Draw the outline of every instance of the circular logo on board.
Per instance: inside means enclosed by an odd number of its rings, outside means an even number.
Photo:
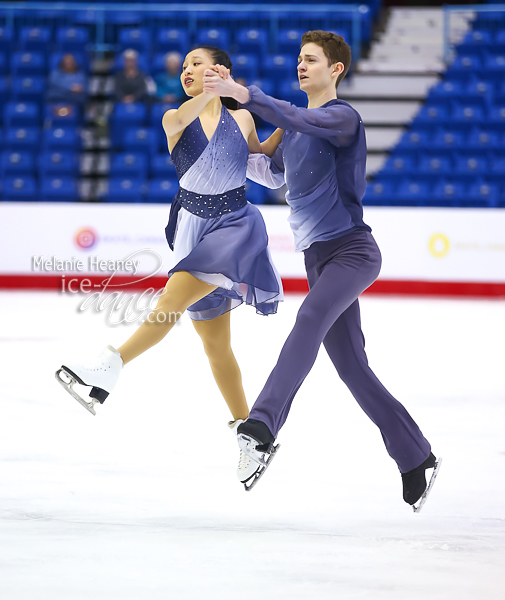
[[[88,249],[94,246],[97,240],[97,235],[92,229],[88,228],[84,228],[77,231],[75,235],[75,242],[80,248],[84,249]]]
[[[445,234],[439,233],[435,233],[429,240],[429,248],[430,254],[436,258],[443,258],[449,253],[450,249],[450,242],[448,238]]]

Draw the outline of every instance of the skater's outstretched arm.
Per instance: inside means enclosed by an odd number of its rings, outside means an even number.
[[[357,113],[350,107],[344,104],[340,104],[310,109],[297,107],[288,102],[273,98],[265,94],[256,86],[245,87],[235,82],[231,77],[225,78],[224,67],[217,65],[217,70],[206,70],[204,77],[204,92],[212,93],[216,92],[220,95],[231,97],[237,100],[241,105],[277,127],[326,139],[336,146],[348,146],[354,141],[354,137],[358,130],[359,120]]]

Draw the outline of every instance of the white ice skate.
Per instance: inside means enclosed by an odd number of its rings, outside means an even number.
[[[113,389],[118,379],[123,367],[123,362],[118,351],[109,345],[99,356],[92,360],[84,363],[70,362],[65,363],[55,374],[56,378],[63,387],[83,406],[94,415],[96,415],[94,407],[96,403],[103,403]],[[91,401],[84,400],[73,388],[76,383],[92,388],[89,394]]]
[[[241,449],[240,452],[239,461],[236,473],[239,480],[245,485],[255,474],[258,470],[260,466],[259,464],[255,462]],[[228,425],[235,435],[239,425],[245,421],[241,419],[237,419],[236,421],[229,421]]]
[[[240,461],[237,473],[246,491],[250,491],[256,484],[263,475],[278,451],[280,444],[275,445],[272,443],[266,451],[261,451],[257,449],[258,441],[252,437],[243,433],[239,433],[237,437],[238,444],[241,449],[241,460],[243,454],[250,459],[250,464],[241,466]]]

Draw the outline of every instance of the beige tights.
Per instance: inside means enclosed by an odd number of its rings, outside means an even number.
[[[137,330],[118,350],[125,365],[159,342],[165,337],[188,307],[209,294],[218,287],[206,283],[185,272],[176,272],[168,281],[154,311],[150,314],[148,318]],[[226,313],[222,316],[209,321],[193,321],[195,328],[202,340],[217,384],[230,409],[234,419],[247,418],[248,409],[242,384],[241,374],[230,344],[230,314]]]

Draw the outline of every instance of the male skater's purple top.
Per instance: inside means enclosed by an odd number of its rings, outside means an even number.
[[[287,102],[275,99],[265,94],[256,86],[249,86],[250,101],[242,106],[274,125],[285,130],[281,143],[271,161],[263,155],[250,155],[247,177],[270,187],[279,187],[283,183],[281,175],[283,171],[288,190],[286,199],[291,208],[289,221],[294,234],[296,250],[303,251],[315,242],[330,240],[355,230],[372,230],[363,221],[362,199],[366,188],[366,144],[364,128],[360,115],[348,104],[342,100],[334,99],[315,109],[299,108]]]

